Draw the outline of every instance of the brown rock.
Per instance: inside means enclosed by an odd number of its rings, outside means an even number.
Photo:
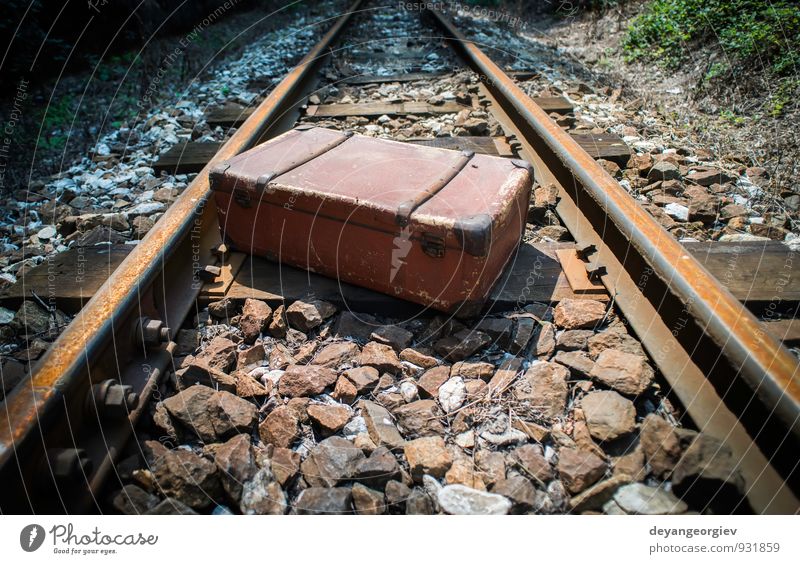
[[[495,343],[501,348],[506,349],[510,345],[513,329],[513,320],[503,317],[499,318],[484,318],[476,325],[475,329],[488,335],[493,343]]]
[[[509,344],[508,351],[513,354],[519,354],[526,349],[530,341],[533,336],[537,326],[536,320],[531,317],[522,316],[516,319],[515,329],[511,343]]]
[[[486,381],[486,382],[490,381],[495,371],[495,367],[493,364],[486,362],[466,362],[462,361],[454,364],[450,371],[450,376],[460,376],[465,379],[474,379],[478,378]]]
[[[636,426],[635,421],[636,410],[632,402],[613,391],[596,391],[588,394],[582,398],[581,405],[589,431],[592,437],[600,441],[610,441],[633,432]]]
[[[589,338],[593,336],[594,332],[590,330],[570,330],[562,332],[558,337],[556,345],[558,349],[565,351],[575,351],[584,350],[587,348]]]
[[[503,393],[515,379],[522,368],[523,364],[522,359],[518,358],[512,358],[502,363],[488,384],[488,395],[491,396]]]
[[[236,344],[229,339],[219,336],[212,339],[201,352],[195,357],[198,361],[203,362],[210,367],[225,372],[232,368],[236,360]]]
[[[399,352],[407,348],[413,339],[413,333],[396,325],[383,325],[376,328],[370,335],[370,340],[386,345],[391,346],[395,351]]]
[[[365,342],[370,340],[370,336],[377,323],[376,319],[372,315],[360,313],[356,314],[349,311],[343,311],[338,318],[334,331],[334,336],[346,339],[354,339],[360,342]]]
[[[444,415],[435,400],[428,399],[423,399],[403,405],[393,410],[393,414],[397,417],[398,423],[406,435],[417,436],[436,435],[444,433],[444,426],[440,420]]]
[[[208,311],[211,316],[217,319],[226,320],[235,315],[236,307],[234,301],[229,298],[224,298],[220,300],[208,303]]]
[[[289,350],[286,346],[281,343],[279,343],[274,346],[269,355],[268,365],[271,370],[284,370],[290,365],[298,363]]]
[[[385,446],[392,449],[397,449],[402,448],[405,442],[394,423],[394,419],[386,408],[370,401],[364,400],[360,404],[364,420],[370,437],[377,447]]]
[[[358,394],[365,394],[371,392],[378,384],[380,377],[378,370],[371,366],[362,366],[347,370],[343,374],[353,385]]]
[[[128,484],[115,494],[112,500],[112,504],[119,513],[127,515],[138,515],[143,514],[157,506],[159,502],[159,497],[147,492],[135,484]]]
[[[634,338],[624,332],[607,330],[596,334],[592,336],[588,339],[588,344],[589,354],[594,357],[598,356],[602,352],[607,349],[611,349],[630,354],[638,355],[644,357],[644,352],[640,343]]]
[[[176,337],[176,348],[173,354],[177,357],[179,356],[192,355],[195,353],[200,344],[200,337],[198,331],[191,329],[180,329]]]
[[[347,404],[352,404],[358,396],[358,391],[350,380],[343,375],[337,379],[336,385],[332,393],[332,397],[338,401]]]
[[[661,478],[667,478],[680,459],[685,449],[693,438],[693,434],[687,431],[682,432],[661,417],[655,414],[650,414],[643,420],[640,436],[640,442],[644,456],[649,464],[654,475]]]
[[[234,437],[223,444],[219,445],[214,454],[214,459],[218,469],[222,485],[230,499],[237,503],[241,497],[243,484],[255,476],[257,469],[249,435],[241,434]]]
[[[404,448],[405,457],[408,462],[414,480],[420,482],[425,473],[437,478],[443,478],[452,463],[452,458],[442,438],[437,436],[419,438],[405,443]]]
[[[654,377],[654,372],[644,357],[610,349],[606,349],[600,353],[591,372],[591,377],[624,394],[635,395],[643,393],[650,385]]]
[[[446,366],[440,366],[426,371],[420,378],[417,384],[419,389],[420,397],[425,398],[437,397],[439,387],[449,379],[450,375],[450,367]]]
[[[578,495],[570,499],[569,506],[573,513],[581,513],[585,511],[598,510],[606,503],[613,498],[615,492],[622,486],[631,482],[632,478],[630,476],[621,474],[595,484],[585,490]]]
[[[640,481],[644,479],[647,473],[644,468],[645,464],[645,457],[642,450],[639,446],[632,451],[618,457],[612,459],[613,475],[624,475],[628,476],[635,481]]]
[[[514,419],[512,426],[517,429],[524,432],[534,441],[541,443],[548,438],[550,433],[549,429],[532,421],[528,421],[519,419]]]
[[[528,511],[537,505],[537,492],[531,481],[521,475],[517,475],[509,478],[497,481],[492,487],[491,492],[495,494],[501,495],[509,499],[513,502],[515,512],[523,512]]]
[[[268,444],[272,444],[278,447],[289,448],[299,436],[300,432],[300,423],[296,414],[293,410],[286,406],[279,406],[272,411],[259,426],[259,433],[262,441]]]
[[[472,401],[481,397],[485,395],[488,389],[488,385],[485,381],[478,379],[470,379],[465,382],[465,386],[467,395],[467,401]]]
[[[290,305],[286,310],[286,317],[289,325],[301,331],[305,332],[315,328],[322,324],[322,322],[336,313],[336,308],[330,303],[319,300],[314,300],[307,302],[298,300]]]
[[[167,496],[174,498],[194,509],[203,509],[222,499],[223,490],[219,479],[216,464],[185,449],[176,449],[164,453],[154,461],[152,470],[159,489]]]
[[[314,355],[318,347],[318,342],[314,340],[303,343],[300,347],[299,347],[294,355],[295,359],[298,364],[306,364],[310,362]],[[286,339],[291,342],[291,337]]]
[[[401,351],[399,355],[400,360],[405,361],[424,368],[432,368],[438,365],[438,361],[433,357],[422,353],[414,349],[406,348]]]
[[[479,331],[469,330],[462,330],[451,336],[438,340],[434,345],[434,350],[444,358],[453,362],[465,359],[491,343],[491,338],[487,335]]]
[[[599,480],[605,474],[606,464],[600,457],[588,451],[571,448],[560,448],[557,469],[562,481],[569,492],[573,494],[579,493]]]
[[[375,449],[368,458],[358,463],[353,476],[353,479],[366,485],[372,488],[383,489],[390,480],[399,480],[401,476],[401,470],[397,461],[388,448],[381,446]]]
[[[402,367],[399,358],[392,347],[377,342],[371,341],[365,345],[359,358],[359,364],[362,366],[370,366],[381,372],[387,372],[393,374],[397,374],[401,372]]]
[[[312,360],[311,364],[322,366],[333,369],[338,368],[341,364],[352,361],[359,353],[359,348],[357,344],[349,341],[344,341],[331,344],[323,348]]]
[[[308,457],[301,465],[306,482],[315,487],[326,487],[331,488],[353,477],[360,462],[365,459],[363,452],[351,442],[341,437],[334,436],[326,439],[317,444],[311,451]]]
[[[306,397],[297,397],[289,400],[286,406],[293,412],[300,422],[304,424],[309,423],[310,420],[308,416],[308,407],[312,401]]]
[[[334,488],[320,487],[312,487],[303,490],[297,500],[295,508],[298,514],[303,515],[314,515],[347,514],[353,512],[353,498],[351,489],[338,487]]]
[[[286,317],[286,307],[281,303],[275,310],[268,326],[268,331],[271,336],[280,339],[285,338],[288,328],[288,323]]]
[[[678,166],[665,160],[657,162],[652,166],[648,172],[647,177],[650,182],[669,180],[680,180],[681,176]]]
[[[606,312],[606,304],[595,300],[571,299],[564,299],[559,302],[554,311],[554,321],[560,327],[568,330],[573,329],[593,328],[597,325],[604,319]]]
[[[273,450],[272,457],[270,463],[270,468],[276,481],[283,487],[286,487],[296,476],[300,469],[301,457],[299,453],[295,452],[290,449],[276,446]]]
[[[245,373],[238,371],[233,374],[235,382],[235,392],[237,396],[248,399],[263,399],[269,396],[272,387],[272,383],[268,381],[269,387],[264,386],[262,383]]]
[[[553,354],[556,345],[554,324],[550,323],[543,323],[540,327],[535,339],[533,347],[533,352],[538,356],[548,358]]]
[[[551,419],[562,416],[565,408],[568,390],[567,381],[569,374],[566,368],[558,364],[545,361],[538,361],[531,364],[529,368],[521,378],[515,383],[513,388],[515,398],[522,401],[526,400],[546,418]]]
[[[387,504],[392,512],[399,512],[404,513],[406,508],[406,502],[411,494],[411,489],[403,483],[395,480],[392,480],[387,483],[385,491],[385,496]]]
[[[245,301],[239,321],[239,325],[246,343],[253,343],[268,326],[272,313],[271,308],[264,301],[247,298]]]
[[[346,406],[340,405],[312,404],[308,406],[308,414],[311,421],[320,432],[322,436],[329,436],[335,434],[345,426],[350,419],[351,415],[351,411]]]
[[[172,418],[180,424],[183,430],[208,443],[226,439],[241,432],[250,432],[257,421],[257,412],[254,404],[224,391],[216,391],[204,386],[193,386],[163,401],[164,406]]]
[[[283,515],[287,507],[287,502],[285,494],[279,484],[271,479],[269,472],[265,469],[260,469],[252,479],[243,485],[242,497],[239,507],[243,515]]]
[[[486,487],[481,476],[481,472],[476,468],[470,459],[466,458],[458,458],[452,465],[445,475],[445,480],[446,484],[461,484],[474,489],[485,491]]]
[[[566,367],[570,370],[571,374],[577,377],[589,378],[593,369],[595,364],[584,351],[572,351],[570,352],[558,352],[552,360]]]
[[[238,352],[236,366],[238,370],[249,371],[256,367],[261,366],[261,362],[266,359],[266,353],[262,344],[257,344]]]
[[[485,484],[490,487],[497,482],[506,478],[506,465],[505,458],[502,453],[494,451],[484,450],[479,450],[475,455],[476,464],[482,473],[482,478]]]
[[[281,395],[289,397],[308,396],[315,396],[320,394],[329,386],[333,385],[337,381],[337,376],[335,372],[325,367],[292,365],[286,368],[286,370],[279,380],[278,389]]]
[[[405,515],[434,515],[434,507],[430,496],[425,492],[415,487],[410,493],[405,503]]]
[[[741,499],[741,495],[746,491],[745,484],[739,470],[740,460],[734,455],[729,446],[712,436],[702,433],[697,435],[683,453],[672,473],[673,492],[685,499],[690,499],[697,503],[710,503],[715,507],[731,505],[729,509],[735,508]]]
[[[177,387],[180,390],[184,390],[197,384],[234,393],[236,389],[236,378],[224,372],[208,365],[208,359],[199,360],[195,358],[186,362],[180,369],[175,372]]]
[[[352,491],[353,504],[355,508],[355,513],[361,515],[380,515],[385,513],[386,507],[384,500],[384,495],[380,492],[371,489],[361,484],[353,484]]]
[[[720,170],[714,169],[709,169],[692,173],[686,176],[685,175],[685,180],[692,182],[701,186],[710,186],[713,184],[723,184],[735,181],[736,177]]]
[[[546,460],[541,451],[541,448],[533,445],[523,445],[513,450],[509,456],[511,463],[515,465],[527,476],[542,484],[549,482],[553,477],[553,471],[550,463]]]

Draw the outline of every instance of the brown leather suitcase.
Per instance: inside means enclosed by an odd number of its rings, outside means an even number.
[[[303,125],[218,165],[209,175],[224,236],[234,248],[448,312],[470,315],[477,313],[517,247],[525,224],[533,176],[531,165],[523,161],[415,145]]]

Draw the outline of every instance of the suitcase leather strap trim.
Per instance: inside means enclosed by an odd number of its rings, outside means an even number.
[[[275,170],[261,175],[256,179],[255,194],[259,199],[272,180],[303,165],[340,145],[353,136],[353,131],[343,131],[341,136],[311,151]],[[216,166],[209,174],[210,183],[212,188],[218,186],[224,175],[231,165],[226,161]],[[246,208],[251,206],[251,191],[246,188],[233,188],[233,198],[240,205]],[[295,128],[292,133],[298,135],[307,128]],[[295,136],[294,135],[284,137],[284,139]]]
[[[413,212],[442,189],[458,175],[467,165],[474,155],[474,151],[462,151],[458,160],[448,169],[428,188],[422,191],[415,197],[403,202],[399,206],[395,218],[397,224],[404,228],[407,225]]]

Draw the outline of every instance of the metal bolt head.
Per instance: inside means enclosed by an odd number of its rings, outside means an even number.
[[[92,464],[91,460],[83,449],[71,448],[56,448],[47,450],[47,456],[52,474],[58,481],[75,480],[91,473],[92,468]]]
[[[137,407],[139,399],[138,394],[134,392],[132,386],[127,385],[123,385],[114,380],[109,379],[94,385],[88,398],[89,413],[96,409],[97,413],[104,417],[127,417],[131,411]]]

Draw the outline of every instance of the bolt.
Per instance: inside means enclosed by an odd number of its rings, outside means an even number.
[[[164,325],[162,321],[151,319],[147,317],[143,317],[138,319],[134,336],[138,342],[146,347],[153,347],[170,340],[170,335],[169,328]]]
[[[72,481],[82,479],[84,475],[88,475],[92,470],[92,461],[83,449],[73,448],[53,448],[47,450],[47,457],[51,471],[57,481]]]
[[[123,385],[112,379],[109,379],[93,385],[87,400],[87,406],[90,412],[95,408],[101,416],[110,417],[127,417],[131,410],[135,409],[138,405],[139,397],[130,385]]]

